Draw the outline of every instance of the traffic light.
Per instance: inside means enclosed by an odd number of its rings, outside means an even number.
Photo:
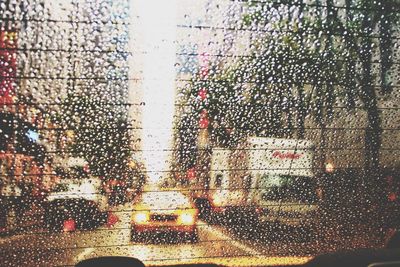
[[[200,116],[199,125],[200,129],[207,129],[209,124],[208,114],[206,110],[202,110],[201,114],[200,112]]]
[[[200,89],[198,95],[203,102],[207,97],[207,89],[203,87],[203,88]]]

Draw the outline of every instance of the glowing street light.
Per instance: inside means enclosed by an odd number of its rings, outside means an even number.
[[[333,173],[335,168],[333,164],[329,162],[328,162],[325,167],[326,172],[329,173]]]

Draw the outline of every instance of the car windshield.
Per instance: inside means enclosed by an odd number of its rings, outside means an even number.
[[[52,192],[65,192],[69,190],[70,190],[69,184],[64,183],[60,183],[56,185],[55,185],[53,189],[52,188]]]
[[[262,195],[262,199],[266,201],[294,202],[303,203],[315,203],[319,201],[318,196],[317,187],[316,183],[315,178],[311,177],[287,176],[273,176],[271,177],[265,177],[265,184],[260,191]]]
[[[400,223],[400,0],[34,0],[0,0],[0,265],[6,267],[17,266],[72,266],[85,259],[106,256],[127,256],[137,258],[149,266],[195,263],[212,263],[230,266],[256,266],[304,264],[322,254],[365,249],[382,250],[391,244]]]

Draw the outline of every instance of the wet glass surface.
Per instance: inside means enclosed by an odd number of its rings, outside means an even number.
[[[324,253],[367,248],[383,249],[395,231],[400,229],[400,122],[399,43],[400,3],[396,0],[297,0],[293,1],[185,0],[0,0],[0,261],[2,266],[73,266],[81,260],[101,256],[129,256],[138,258],[148,265],[162,265],[180,263],[215,263],[230,266],[252,266],[300,264]]]

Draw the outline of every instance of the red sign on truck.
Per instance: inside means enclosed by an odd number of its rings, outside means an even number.
[[[272,155],[272,157],[282,159],[298,159],[303,155],[301,154],[300,154],[289,152],[274,151]]]

